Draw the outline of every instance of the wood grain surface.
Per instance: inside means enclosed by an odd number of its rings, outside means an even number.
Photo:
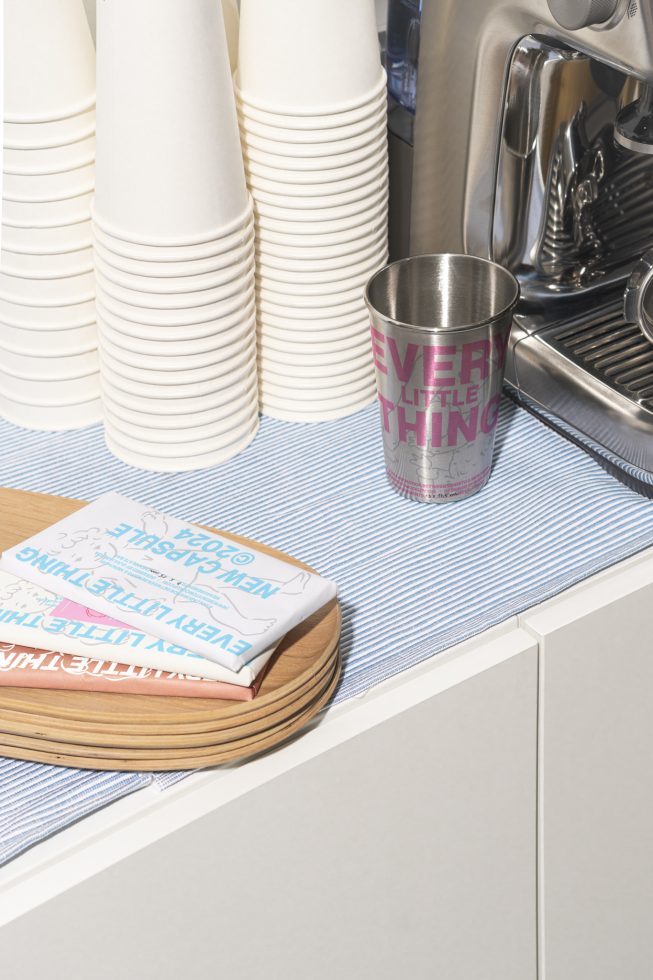
[[[238,702],[207,699],[6,688],[0,689],[0,753],[10,757],[87,768],[141,770],[191,769],[235,760],[268,749],[298,731],[325,705],[337,685],[340,673],[339,641],[341,618],[338,602],[333,600],[285,637],[254,701]],[[85,505],[80,501],[0,488],[0,549],[7,549]],[[220,530],[216,533],[309,570],[314,570],[276,550]]]

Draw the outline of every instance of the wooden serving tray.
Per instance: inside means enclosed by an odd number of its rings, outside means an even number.
[[[129,770],[189,769],[233,761],[270,748],[301,729],[327,703],[337,685],[340,674],[339,640],[341,621],[339,605],[335,599],[285,637],[254,701],[238,702],[207,699],[8,688],[0,689],[0,753],[9,757],[86,768]],[[84,502],[0,488],[0,550],[8,548],[82,507]],[[256,542],[220,531],[221,535],[312,571],[310,567]]]

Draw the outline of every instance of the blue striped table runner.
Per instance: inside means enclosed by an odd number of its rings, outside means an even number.
[[[342,646],[345,672],[334,701],[341,701],[553,595],[617,561],[653,544],[653,504],[618,483],[580,450],[511,403],[505,401],[499,423],[495,469],[487,489],[469,500],[447,506],[426,506],[401,499],[386,485],[376,407],[372,407],[345,420],[311,427],[263,419],[258,439],[242,456],[214,470],[180,475],[154,475],[125,466],[107,452],[100,427],[57,435],[27,432],[0,421],[0,484],[90,500],[112,488],[183,518],[216,526],[258,540],[296,556],[338,582],[344,615]],[[0,769],[0,862],[22,848],[4,851],[5,828],[25,820],[25,807],[39,814],[43,837],[81,815],[142,784],[140,776],[84,774],[48,767],[11,763]],[[47,804],[49,779],[60,788],[62,780],[82,780],[78,805]],[[40,839],[29,823],[23,847]],[[157,778],[162,787],[179,777]]]

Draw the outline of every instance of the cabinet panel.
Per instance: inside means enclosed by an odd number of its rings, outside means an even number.
[[[3,962],[13,980],[83,980],[138,975],[139,980],[201,980],[221,976],[275,980],[398,980],[434,980],[536,980],[535,857],[537,648],[528,635],[515,631],[494,642],[497,653],[488,658],[482,649],[411,679],[405,700],[400,685],[345,707],[302,741],[303,746],[344,726],[349,733],[324,751],[150,845],[7,925],[0,934]],[[393,698],[392,710],[375,709]]]
[[[650,980],[653,967],[653,629],[653,563],[647,560],[632,563],[521,620],[540,639],[540,791],[539,796],[540,980]]]

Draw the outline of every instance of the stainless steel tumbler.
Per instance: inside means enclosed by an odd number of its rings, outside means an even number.
[[[519,283],[509,271],[490,261],[466,255],[443,254],[417,256],[395,262],[374,275],[368,283],[365,296],[371,316],[371,331],[387,473],[391,486],[403,496],[426,502],[444,502],[462,499],[482,489],[490,476],[506,354],[514,309],[519,297]]]

